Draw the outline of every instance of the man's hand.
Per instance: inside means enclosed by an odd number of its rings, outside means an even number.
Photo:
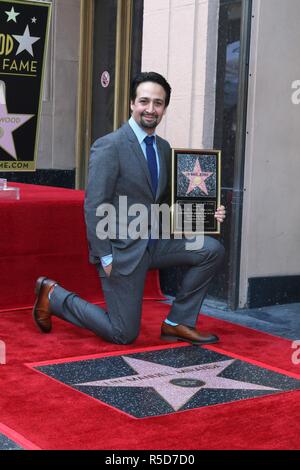
[[[111,272],[112,268],[112,263],[108,265],[109,266],[103,267],[103,268],[108,278],[109,277],[110,277]]]
[[[218,222],[222,223],[224,220],[226,216],[225,206],[219,206],[216,211],[214,216],[217,220]]]

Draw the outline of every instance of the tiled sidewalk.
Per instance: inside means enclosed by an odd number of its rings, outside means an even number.
[[[225,303],[216,300],[212,298],[207,298],[202,306],[201,311],[206,315],[228,321],[274,335],[293,340],[300,340],[300,303],[287,304],[283,305],[277,305],[253,309],[238,309],[233,311],[228,308]],[[172,296],[165,296],[170,299],[168,303],[172,300]]]

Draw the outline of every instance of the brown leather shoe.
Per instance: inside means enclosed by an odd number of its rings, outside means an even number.
[[[41,332],[48,333],[51,331],[52,327],[51,313],[49,305],[49,300],[48,295],[51,288],[58,283],[46,277],[39,277],[36,283],[35,292],[37,296],[32,312],[34,320]]]
[[[161,328],[161,339],[167,341],[171,342],[176,341],[183,341],[188,342],[194,344],[210,344],[218,342],[219,338],[215,335],[208,333],[201,333],[194,328],[183,325],[172,326],[167,324],[168,323],[163,322]]]

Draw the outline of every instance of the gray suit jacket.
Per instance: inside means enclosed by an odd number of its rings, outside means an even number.
[[[167,141],[157,136],[157,145],[160,161],[160,172],[157,193],[155,199],[151,187],[151,179],[146,159],[136,137],[129,124],[125,123],[120,129],[97,140],[92,146],[89,167],[89,175],[84,204],[90,262],[95,264],[100,262],[101,257],[113,253],[113,270],[124,275],[130,274],[136,267],[140,261],[147,247],[148,239],[120,239],[119,234],[122,225],[124,231],[124,224],[128,226],[132,220],[136,218],[136,215],[130,216],[122,210],[119,214],[119,196],[127,196],[128,207],[137,203],[145,205],[150,214],[151,203],[170,203],[171,151],[170,146]],[[97,207],[108,202],[115,208],[116,218],[116,234],[112,233],[109,238],[100,239],[98,235],[104,232],[103,227],[99,229],[99,221],[106,219],[108,214],[96,215]],[[148,230],[151,231],[150,217],[148,217],[149,223]],[[105,275],[101,267],[100,268],[100,275]]]

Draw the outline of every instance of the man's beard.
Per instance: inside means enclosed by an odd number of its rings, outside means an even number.
[[[157,126],[159,122],[158,123],[158,118],[159,117],[155,116],[152,118],[152,121],[147,121],[145,120],[143,115],[141,115],[141,123],[144,128],[153,129],[155,129]]]

